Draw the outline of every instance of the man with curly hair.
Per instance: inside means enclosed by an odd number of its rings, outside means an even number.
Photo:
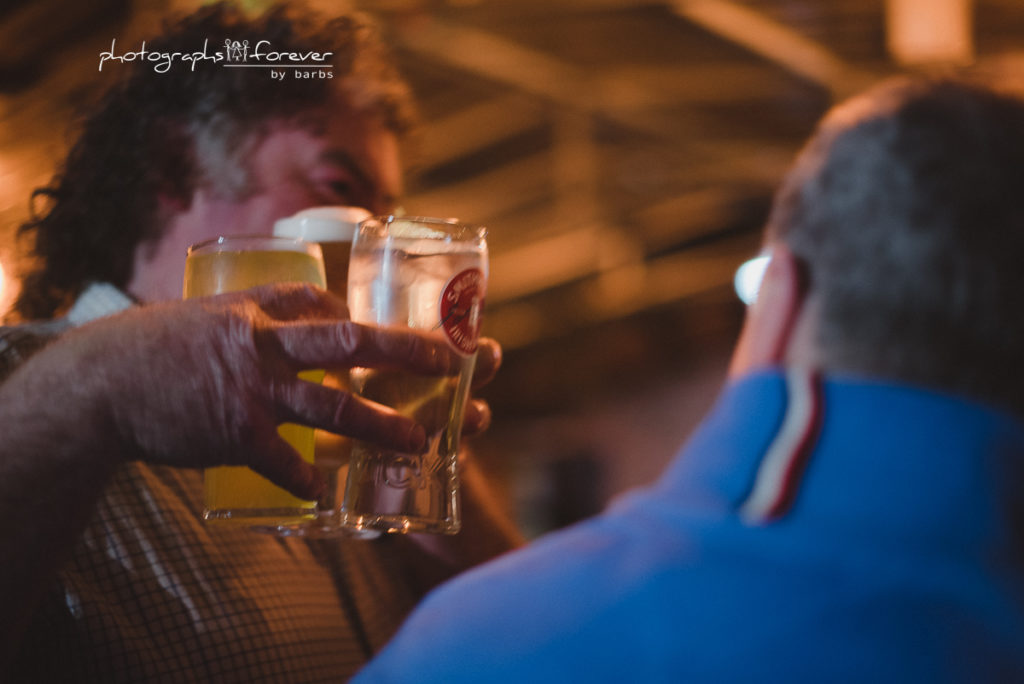
[[[244,462],[308,499],[318,488],[315,472],[275,439],[273,426],[283,418],[414,449],[422,435],[413,422],[316,386],[294,387],[296,368],[351,364],[398,363],[429,372],[446,372],[446,354],[416,338],[349,325],[337,300],[309,288],[272,287],[203,301],[179,301],[186,246],[216,234],[267,233],[275,219],[312,205],[353,205],[385,213],[403,192],[398,145],[413,120],[409,96],[370,22],[357,15],[324,20],[278,8],[252,19],[226,5],[214,5],[183,19],[144,47],[151,54],[187,53],[235,43],[303,54],[331,54],[318,77],[272,79],[266,69],[229,68],[218,62],[173,63],[159,72],[149,60],[106,61],[102,72],[121,77],[88,116],[54,183],[38,192],[44,211],[22,229],[33,237],[38,267],[26,276],[15,309],[25,320],[48,319],[0,331],[0,415],[6,435],[0,451],[0,514],[4,516],[0,669],[17,681],[342,681],[383,644],[425,590],[463,566],[506,549],[516,537],[496,517],[468,515],[466,535],[429,545],[392,537],[372,541],[283,539],[203,525],[199,466]],[[486,377],[498,363],[497,345],[483,344],[481,371]],[[478,403],[466,418],[478,426],[486,421],[486,406]]]
[[[250,22],[225,6],[213,6],[176,25],[174,32],[145,42],[147,54],[171,54],[202,49],[205,41],[220,46],[219,35],[251,44],[266,40],[278,51],[331,53],[329,77],[271,79],[266,69],[226,68],[227,62],[174,63],[161,74],[148,59],[123,64],[107,62],[102,73],[129,72],[99,102],[87,119],[54,184],[35,193],[52,204],[45,213],[22,228],[33,235],[40,267],[26,277],[15,308],[23,317],[37,319],[64,312],[90,283],[105,281],[142,300],[180,298],[180,273],[160,270],[165,262],[183,271],[182,247],[215,233],[266,232],[275,219],[314,204],[348,204],[379,212],[390,211],[403,190],[398,141],[413,126],[415,114],[407,85],[401,80],[372,25],[355,15],[320,23],[312,17],[291,16],[279,9]]]

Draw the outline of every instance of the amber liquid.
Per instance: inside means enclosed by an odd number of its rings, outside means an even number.
[[[190,254],[186,262],[184,293],[185,299],[241,290],[274,282],[308,282],[323,287],[325,283],[322,262],[305,251],[220,251]],[[204,516],[207,520],[243,524],[285,524],[312,517],[315,513],[315,502],[299,499],[243,465],[208,468],[205,472]],[[308,462],[313,463],[315,437],[313,428],[291,424],[282,424],[278,429],[279,434]],[[300,373],[299,378],[319,383],[323,378],[324,371],[313,370]]]
[[[319,242],[322,251],[326,276],[326,289],[344,299],[346,295],[351,246],[351,242],[346,241],[342,242]]]
[[[326,277],[326,288],[342,299],[346,298],[348,270],[351,246],[349,241],[319,242],[323,255]],[[316,431],[315,465],[329,469],[336,470],[348,463],[351,446],[347,438],[324,431]],[[348,368],[328,369],[324,382],[325,385],[344,391],[348,389]],[[333,508],[333,495],[332,502],[325,502]]]

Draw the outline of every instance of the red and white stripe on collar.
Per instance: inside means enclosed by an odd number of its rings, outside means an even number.
[[[764,524],[780,518],[788,511],[794,501],[811,452],[816,442],[822,415],[822,395],[820,374],[807,368],[793,368],[786,371],[787,403],[785,414],[779,430],[763,457],[750,493],[740,507],[739,512],[744,521],[750,524]]]

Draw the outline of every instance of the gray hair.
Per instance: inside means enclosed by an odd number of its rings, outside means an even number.
[[[825,370],[892,378],[968,394],[1024,412],[1019,366],[1024,358],[1024,316],[1020,304],[1024,286],[1024,100],[980,85],[951,79],[900,79],[880,86],[829,112],[810,139],[777,193],[767,229],[767,238],[784,240],[807,268],[808,287],[822,299],[817,343]]]
[[[15,309],[22,319],[45,318],[65,310],[88,283],[102,280],[123,288],[131,278],[137,246],[159,239],[163,229],[159,214],[161,197],[188,205],[197,186],[213,182],[226,197],[242,196],[253,190],[244,161],[256,135],[278,121],[296,121],[331,107],[335,94],[342,94],[353,109],[378,121],[394,133],[405,133],[416,121],[410,88],[401,77],[379,29],[366,15],[350,14],[327,18],[292,3],[276,4],[255,17],[222,1],[202,8],[166,27],[163,34],[145,42],[151,54],[190,54],[207,40],[219,45],[227,39],[255,44],[265,38],[279,52],[331,52],[332,79],[285,79],[270,85],[262,70],[179,66],[159,75],[148,61],[137,60],[115,70],[120,76],[82,119],[78,138],[51,184],[34,192],[34,197],[46,201],[19,232],[33,237],[33,269],[25,275]]]

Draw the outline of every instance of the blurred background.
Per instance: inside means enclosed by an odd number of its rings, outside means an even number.
[[[476,457],[495,477],[503,502],[529,534],[537,534],[595,512],[616,494],[654,479],[710,405],[721,386],[743,311],[731,284],[736,267],[755,254],[773,189],[814,122],[832,103],[886,76],[907,71],[979,71],[1013,84],[1024,67],[1024,1],[1008,0],[398,0],[321,2],[309,5],[371,12],[381,23],[418,98],[425,122],[412,147],[406,211],[413,214],[454,216],[489,227],[492,263],[484,332],[504,343],[505,368],[484,394],[496,414],[492,430],[470,443]],[[92,0],[5,0],[0,8],[0,304],[5,310],[17,288],[15,277],[25,246],[16,241],[16,226],[28,214],[30,190],[48,181],[69,140],[74,111],[99,87],[98,56],[111,42],[158,30],[163,18],[202,5],[198,0]],[[271,3],[249,0],[241,4],[256,10]]]

